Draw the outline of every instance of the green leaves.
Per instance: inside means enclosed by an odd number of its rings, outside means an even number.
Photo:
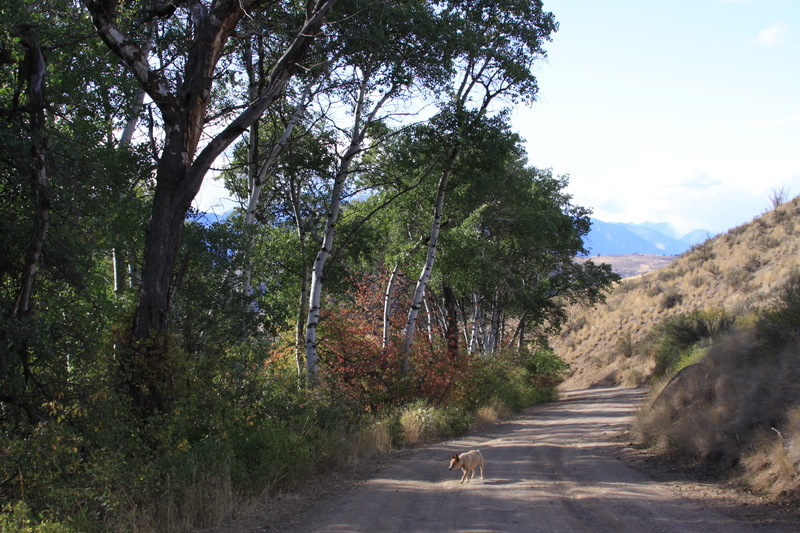
[[[481,109],[486,109],[493,99],[498,97],[516,103],[530,103],[535,99],[538,88],[532,69],[534,63],[545,56],[543,45],[558,27],[552,14],[543,10],[541,1],[509,0],[490,2],[483,0],[456,1],[449,0],[440,3],[452,28],[450,35],[456,36],[454,47],[458,52],[457,66],[461,71],[462,83],[456,90],[455,99],[466,104],[470,98],[475,98],[475,104]]]

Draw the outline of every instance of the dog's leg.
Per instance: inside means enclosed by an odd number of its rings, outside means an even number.
[[[481,480],[485,479],[484,478],[484,469],[483,465],[480,465],[481,475]]]
[[[465,479],[468,483],[468,474],[469,472],[467,468],[462,468],[463,472],[462,478],[461,479],[460,484],[463,484],[465,481]]]

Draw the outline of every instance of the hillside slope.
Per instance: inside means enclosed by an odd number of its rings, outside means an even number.
[[[745,224],[695,246],[661,269],[641,276],[623,280],[609,295],[606,303],[591,309],[576,309],[560,334],[549,340],[556,353],[571,365],[571,374],[563,386],[570,389],[621,384],[636,385],[646,382],[653,372],[655,361],[650,353],[637,353],[635,347],[652,329],[669,317],[697,310],[725,310],[738,316],[768,304],[777,290],[800,264],[800,228],[797,221],[800,214],[800,199],[796,198]]]

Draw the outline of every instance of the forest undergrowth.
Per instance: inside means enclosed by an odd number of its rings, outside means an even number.
[[[461,349],[455,362],[444,343],[421,342],[412,355],[412,371],[405,375],[397,370],[398,350],[381,348],[379,337],[365,331],[358,313],[342,309],[327,320],[335,341],[324,346],[321,385],[313,390],[298,385],[292,341],[242,346],[203,361],[187,364],[178,400],[170,412],[148,417],[145,423],[133,416],[125,398],[99,382],[92,397],[63,397],[47,406],[49,418],[2,442],[0,460],[4,504],[0,519],[0,532],[52,532],[135,531],[139,532],[193,531],[258,511],[278,493],[291,492],[298,483],[360,459],[446,437],[462,434],[475,426],[538,402],[553,400],[567,366],[545,347],[534,351],[505,349],[490,355],[470,357]]]

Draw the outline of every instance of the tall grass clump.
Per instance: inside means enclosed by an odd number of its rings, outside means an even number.
[[[749,486],[758,491],[779,498],[797,498],[800,493],[800,429],[800,406],[796,406],[789,411],[781,431],[774,428],[758,438],[750,450],[745,453],[743,460],[744,473],[743,478]]]
[[[441,417],[441,413],[424,401],[418,401],[404,407],[400,416],[400,422],[403,432],[403,439],[405,444],[413,446],[438,437],[442,434],[441,429],[443,425]]]

